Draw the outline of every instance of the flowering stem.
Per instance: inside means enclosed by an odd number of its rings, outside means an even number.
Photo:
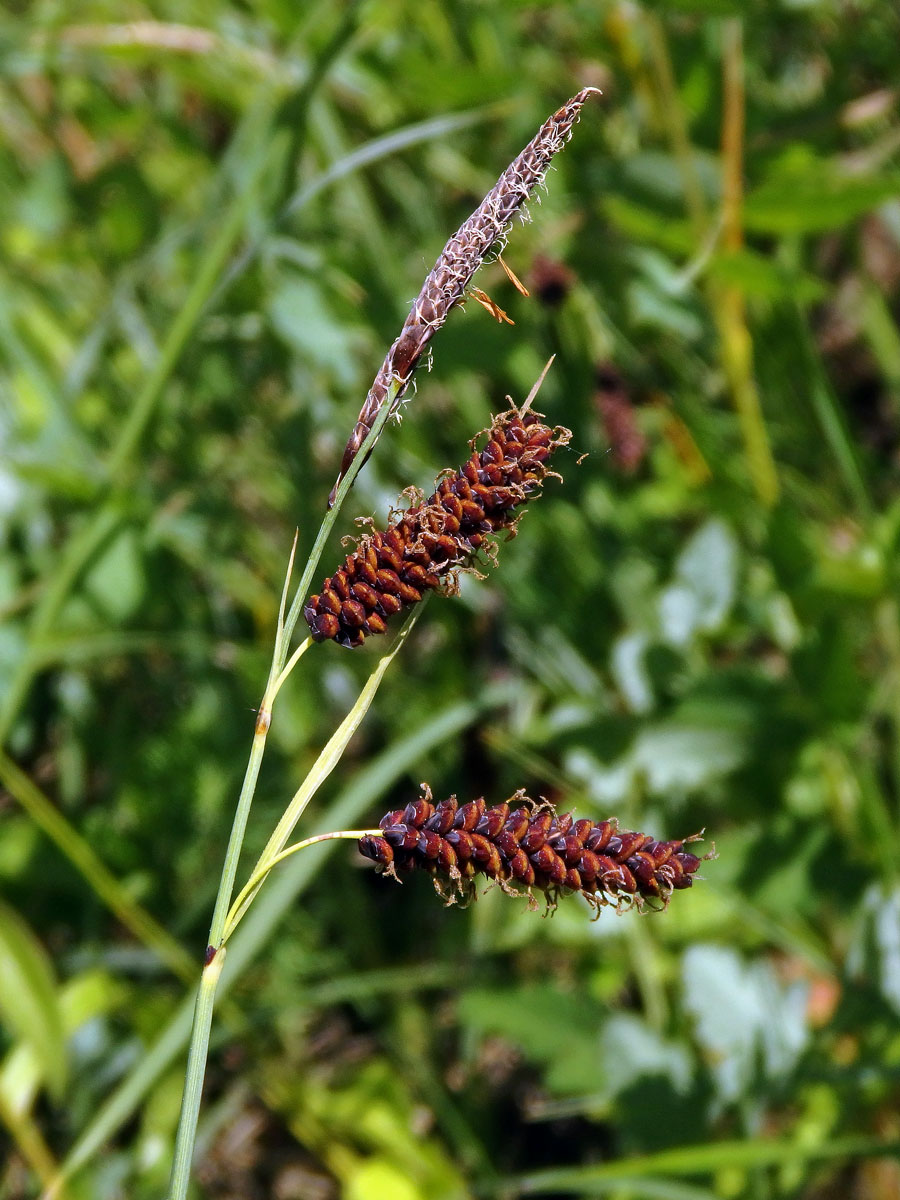
[[[373,700],[386,671],[408,636],[420,613],[421,607],[409,619],[388,653],[381,658],[363,688],[353,707],[324,747],[307,776],[290,801],[251,873],[251,879],[257,879],[256,883],[248,884],[229,912],[220,936],[220,942],[211,943],[218,946],[232,934],[247,910],[267,873],[286,846],[292,832],[309,801],[339,761],[347,744],[359,727]]]
[[[169,1188],[169,1200],[183,1200],[187,1193],[206,1064],[216,989],[225,958],[225,950],[223,946],[204,967],[196,1000],[181,1111]]]
[[[289,610],[285,612],[297,541],[292,549],[282,594],[272,662],[264,695],[257,716],[252,746],[233,821],[209,933],[207,955],[198,990],[188,1054],[188,1063],[169,1191],[169,1200],[185,1200],[190,1175],[217,983],[224,959],[224,942],[238,864],[263,756],[275,698],[282,685],[312,641],[308,638],[290,655],[290,641],[316,567],[344,499],[389,416],[391,407],[388,403],[378,417],[357,458],[342,481],[333,506],[325,515]],[[244,911],[251,901],[255,891],[244,901]]]
[[[225,941],[232,931],[235,915],[239,912],[250,893],[259,887],[273,867],[299,851],[319,843],[338,839],[357,840],[363,837],[381,834],[381,828],[357,830],[342,830],[325,833],[309,837],[287,847],[257,867],[234,901],[227,917],[225,927]]]
[[[310,585],[326,542],[342,505],[356,477],[374,446],[390,416],[394,402],[401,390],[401,381],[393,380],[387,394],[386,400],[363,443],[357,457],[348,469],[334,493],[334,500],[323,520],[302,576],[293,602],[284,624],[286,641],[289,641],[300,614],[303,603],[310,589]]]

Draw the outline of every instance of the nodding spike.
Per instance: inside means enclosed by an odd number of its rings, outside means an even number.
[[[430,790],[423,784],[422,795],[402,808],[388,812],[381,820],[382,836],[368,835],[359,840],[359,851],[390,875],[421,868],[433,874],[437,887],[448,881],[467,898],[478,875],[498,880],[506,892],[519,886],[544,890],[550,903],[561,893],[582,892],[596,907],[614,903],[617,907],[640,906],[645,898],[666,906],[674,892],[691,887],[702,858],[684,850],[684,841],[659,841],[639,832],[620,831],[614,821],[575,820],[570,813],[558,814],[545,801],[537,805],[520,791],[511,800],[523,802],[513,809],[510,802],[488,806],[482,796],[461,806],[454,795],[433,805]],[[712,849],[705,857],[716,857]]]

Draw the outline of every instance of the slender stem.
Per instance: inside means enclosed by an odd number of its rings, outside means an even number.
[[[648,35],[649,50],[660,100],[660,113],[681,174],[686,206],[695,236],[699,242],[708,226],[708,208],[696,162],[663,23],[656,14],[646,13],[644,18]]]
[[[229,914],[222,937],[226,939],[232,934],[249,907],[273,861],[285,847],[292,832],[309,802],[339,761],[347,744],[359,727],[373,701],[385,673],[409,635],[422,610],[421,605],[409,618],[388,653],[382,657],[368,679],[354,705],[320,753],[306,777],[290,801],[253,869],[252,876],[259,876],[260,881],[245,890],[246,894],[240,902],[235,904]],[[220,943],[211,941],[212,946]]]
[[[207,962],[202,973],[195,1006],[181,1114],[178,1130],[169,1189],[169,1200],[186,1200],[208,1051],[209,1040],[216,990],[226,954],[223,946]]]
[[[746,318],[744,294],[738,285],[730,284],[711,291],[719,330],[723,363],[730,385],[746,450],[750,475],[758,496],[768,506],[774,505],[779,495],[779,483],[753,370],[753,345]],[[731,253],[739,252],[743,243],[743,168],[745,108],[742,19],[736,17],[724,21],[723,29],[722,215],[724,247]]]
[[[746,318],[744,295],[738,285],[717,285],[710,280],[705,290],[719,337],[721,357],[741,431],[751,478],[757,494],[768,508],[778,501],[779,482],[753,370],[753,344]],[[745,102],[742,21],[732,17],[723,23],[722,238],[726,251],[737,252],[742,245]],[[646,16],[649,47],[666,130],[681,175],[686,208],[695,240],[701,245],[714,244],[715,231],[710,231],[709,210],[698,171],[663,25],[657,15]]]
[[[275,696],[312,640],[307,638],[287,660],[291,637],[327,538],[343,502],[387,420],[399,385],[395,385],[337,492],[333,507],[326,512],[287,616],[285,610],[296,549],[296,537],[291,553],[282,594],[272,662],[264,696],[258,712],[251,751],[235,812],[210,928],[207,954],[213,956],[204,969],[197,998],[188,1055],[188,1067],[176,1143],[176,1152],[170,1184],[170,1200],[184,1200],[189,1180],[218,976],[224,956],[224,938],[234,929],[258,889],[258,882],[247,894],[232,917],[229,912],[239,860],[265,747]],[[329,742],[292,804],[297,815],[341,754],[331,756],[326,772],[317,774],[317,769],[335,743],[336,734]],[[390,654],[384,657],[363,691],[362,700],[369,695],[356,721],[361,720],[387,667],[414,623],[415,615],[398,638]],[[279,826],[286,840],[294,824],[284,831],[283,819]],[[338,731],[348,728],[348,717]],[[285,841],[272,849],[280,852]],[[305,799],[296,802],[305,789]],[[314,775],[316,783],[307,787]],[[218,971],[210,970],[218,962]]]
[[[341,830],[312,836],[289,846],[256,868],[247,882],[238,894],[229,911],[226,921],[225,942],[234,927],[234,918],[245,902],[250,893],[260,885],[273,867],[299,851],[308,847],[322,842],[339,839],[356,840],[362,837],[382,834],[381,829],[369,829],[359,830]]]
[[[266,690],[258,712],[252,747],[234,817],[211,925],[208,945],[218,947],[222,942],[245,832],[264,752],[275,697],[293,668],[313,642],[308,637],[292,654],[285,666],[291,636],[328,535],[353,481],[365,462],[367,447],[373,445],[390,414],[391,394],[338,491],[334,506],[326,513],[296,592],[294,600],[286,617],[284,613],[296,547],[296,538],[292,549],[282,595],[274,653]]]
[[[271,718],[271,708],[265,700],[259,711],[250,756],[245,772],[226,851],[209,934],[209,946],[214,949],[221,945],[225,927],[226,917],[232,894],[247,824],[265,748],[267,734]]]
[[[5,1126],[14,1140],[21,1155],[30,1165],[35,1175],[45,1189],[50,1187],[59,1176],[59,1167],[45,1141],[34,1115],[25,1106],[21,1108],[10,1100],[2,1089],[0,1092],[0,1123]],[[66,1193],[61,1187],[56,1193],[55,1200],[66,1200]]]
[[[885,597],[877,604],[875,612],[875,625],[885,657],[885,686],[882,697],[876,699],[876,708],[887,716],[889,724],[889,745],[886,749],[888,760],[887,766],[896,796],[900,791],[900,607],[894,597]],[[898,859],[895,851],[900,839],[900,829],[885,796],[885,789],[879,786],[877,793],[882,810],[882,822],[887,832],[888,860],[885,864],[885,879],[892,884],[898,876]]]
[[[296,649],[281,672],[272,684],[271,691],[271,698],[274,699],[285,681],[297,664],[299,660],[312,644],[312,637],[307,637]]]
[[[302,576],[293,602],[284,623],[286,643],[289,642],[327,539],[332,529],[344,501],[388,420],[401,385],[396,381],[391,384],[381,409],[370,431],[344,477],[336,493],[333,505],[324,517]]]

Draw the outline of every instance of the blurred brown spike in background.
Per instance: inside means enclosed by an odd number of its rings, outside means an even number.
[[[347,647],[356,648],[371,634],[385,633],[388,618],[414,605],[457,569],[471,563],[489,535],[514,529],[516,508],[538,492],[548,472],[545,461],[572,436],[568,430],[544,425],[540,414],[511,409],[494,419],[483,450],[474,450],[460,470],[443,475],[430,498],[403,511],[385,531],[364,535],[339,569],[323,583],[321,592],[310,597],[303,611],[315,641],[334,640]]]
[[[580,892],[595,906],[642,907],[647,899],[665,907],[674,891],[689,888],[703,859],[683,848],[695,838],[659,842],[647,834],[621,830],[615,820],[575,820],[571,813],[559,814],[546,802],[536,804],[520,791],[507,802],[487,808],[483,797],[460,806],[454,795],[434,806],[430,790],[423,784],[423,795],[403,808],[387,813],[380,823],[381,835],[369,834],[359,840],[359,851],[391,875],[423,868],[432,874],[442,895],[442,883],[450,883],[449,903],[458,895],[464,899],[473,897],[475,876],[482,874],[512,892],[516,884],[544,891],[552,902],[564,892]],[[704,858],[715,857],[712,850]]]
[[[328,500],[331,508],[339,485],[356,456],[393,386],[396,390],[391,402],[397,409],[420,359],[437,330],[443,325],[450,311],[463,297],[474,274],[494,246],[504,240],[512,219],[543,180],[551,160],[569,140],[583,105],[591,95],[600,94],[597,88],[586,87],[560,108],[543,125],[535,137],[501,175],[496,185],[446,244],[411,309],[399,335],[391,347],[369,391],[343,455],[339,474]]]

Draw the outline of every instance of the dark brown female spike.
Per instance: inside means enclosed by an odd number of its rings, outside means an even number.
[[[691,887],[702,859],[683,847],[696,838],[657,842],[644,833],[619,830],[614,820],[594,822],[586,819],[575,821],[570,813],[559,814],[548,804],[536,805],[520,792],[512,799],[526,802],[512,811],[507,803],[487,807],[482,797],[460,806],[454,796],[433,806],[430,792],[424,784],[421,799],[387,814],[380,823],[381,835],[368,834],[358,841],[361,853],[393,876],[421,868],[431,873],[437,886],[448,883],[466,900],[473,895],[474,879],[480,874],[499,883],[507,891],[518,885],[544,891],[552,903],[561,892],[580,892],[596,907],[614,902],[618,907],[641,906],[648,900],[666,907],[673,892]],[[712,850],[704,858],[715,857]]]
[[[456,471],[442,474],[431,497],[400,512],[386,531],[365,534],[337,571],[323,582],[320,592],[310,597],[303,611],[314,641],[334,640],[349,648],[361,646],[368,635],[384,633],[389,619],[422,600],[425,594],[454,581],[454,572],[471,566],[488,539],[501,533],[514,534],[520,505],[539,494],[545,479],[552,473],[546,465],[550,455],[570,441],[570,431],[545,425],[539,413],[511,408],[493,420],[483,450],[473,449],[468,461]]]

